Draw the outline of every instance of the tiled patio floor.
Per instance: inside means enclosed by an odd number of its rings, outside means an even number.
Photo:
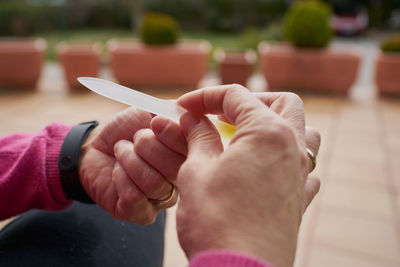
[[[378,266],[382,267],[400,266],[400,99],[378,99],[369,88],[367,96],[357,89],[351,97],[317,96],[303,95],[308,124],[319,129],[322,135],[322,144],[316,172],[322,179],[322,185],[320,193],[305,215],[302,225],[296,262],[296,267],[339,266]],[[65,123],[77,123],[82,121],[96,119],[105,122],[116,112],[127,107],[86,91],[69,93],[62,82],[56,66],[47,66],[46,71],[46,78],[40,82],[39,91],[0,90],[0,136],[22,131],[37,131],[53,121],[61,121]],[[171,209],[168,216],[165,267],[182,267],[188,264],[178,245],[174,222],[174,209]],[[183,91],[163,90],[149,90],[148,93],[165,98],[175,98]],[[260,77],[255,77],[252,84],[257,91],[262,90],[263,83]],[[215,80],[209,79],[207,83],[212,84]],[[106,71],[102,77],[108,77]]]

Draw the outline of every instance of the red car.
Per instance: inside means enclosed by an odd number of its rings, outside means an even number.
[[[342,6],[334,7],[334,14],[332,20],[332,26],[337,35],[352,36],[361,34],[367,29],[369,22],[369,17],[366,9],[361,7],[353,6]]]

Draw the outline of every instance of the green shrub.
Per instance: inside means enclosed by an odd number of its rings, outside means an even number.
[[[261,36],[261,31],[256,28],[248,28],[240,35],[239,40],[239,45],[243,50],[250,49],[257,50],[257,47],[259,43],[260,43],[262,39]]]
[[[383,42],[381,46],[381,50],[384,52],[393,52],[400,53],[400,35],[396,35],[389,37],[385,40]]]
[[[172,44],[176,43],[178,38],[179,32],[179,26],[177,20],[170,16],[164,14],[158,13],[148,13],[144,18],[142,23],[141,36],[144,43],[151,45],[163,45]]]
[[[273,22],[263,29],[261,33],[262,37],[263,40],[272,41],[280,41],[283,39],[282,36],[282,24],[279,22]]]
[[[308,0],[306,1],[299,1],[292,5],[285,16],[284,21],[284,37],[290,41],[296,46],[299,47],[322,48],[328,45],[332,37],[333,32],[330,25],[331,9],[328,4],[318,0]]]

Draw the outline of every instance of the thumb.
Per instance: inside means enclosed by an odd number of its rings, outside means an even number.
[[[194,157],[192,155],[201,156],[207,156],[205,157],[215,156],[219,154],[223,151],[223,146],[218,132],[215,127],[206,116],[198,116],[192,113],[188,112],[181,117],[180,122],[181,127],[184,134],[186,138],[188,145],[188,158]]]

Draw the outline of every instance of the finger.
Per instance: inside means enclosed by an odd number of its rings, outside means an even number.
[[[321,136],[319,132],[319,131],[314,128],[310,127],[307,126],[305,130],[306,134],[305,135],[307,149],[308,147],[314,154],[316,156],[318,155],[319,149],[321,142]]]
[[[223,151],[223,146],[218,132],[213,124],[206,117],[202,116],[201,117],[188,112],[181,117],[180,122],[183,131],[185,136],[188,143],[188,158],[191,157],[193,158],[193,155],[210,157],[211,156],[215,156]]]
[[[310,204],[319,191],[320,187],[320,179],[316,177],[312,176],[309,176],[305,184],[305,194],[303,208],[303,213],[305,212],[307,208]]]
[[[293,93],[285,92],[264,92],[262,93],[255,93],[256,96],[268,107],[282,117],[288,121],[290,125],[294,128],[297,134],[303,139],[305,135],[305,120],[304,107],[303,102],[299,96]]]
[[[178,99],[178,104],[182,106],[192,113],[201,114],[205,114],[209,113],[214,114],[223,114],[229,122],[237,126],[236,131],[236,135],[242,131],[249,132],[249,128],[252,132],[256,128],[266,126],[272,119],[276,119],[277,115],[264,107],[266,106],[254,95],[248,92],[248,90],[241,86],[237,85],[226,85],[224,86],[220,86],[210,87],[194,91],[184,95]]]
[[[309,172],[311,172],[315,169],[316,165],[316,157],[317,157],[320,145],[321,139],[320,133],[315,129],[311,127],[306,127],[306,134],[305,138],[306,144],[306,148],[307,148],[311,151],[313,155],[310,155],[308,151],[307,152],[307,163],[309,167],[308,168]]]
[[[188,155],[187,154],[187,143],[185,138],[179,125],[172,121],[162,117],[158,116],[152,119],[150,126],[154,133],[157,137],[164,145],[178,153],[184,156]]]
[[[163,144],[159,140],[150,129],[143,129],[135,133],[134,139],[134,150],[138,156],[159,172],[163,176],[169,181],[174,182],[176,179],[177,174],[180,167],[186,159],[186,157],[173,151]],[[164,138],[168,140],[168,137]]]
[[[300,132],[304,132],[304,107],[303,102],[299,96],[293,93],[287,92],[260,92],[256,93],[252,93],[256,96],[268,107],[282,117],[290,121],[293,126]],[[227,119],[223,115],[219,115],[217,119],[227,122]]]
[[[136,131],[143,128],[148,128],[150,124],[152,118],[151,114],[142,110],[135,108],[129,108],[115,115],[111,121],[104,127],[100,133],[100,138],[97,138],[94,144],[97,147],[106,147],[107,149],[106,153],[113,156],[113,150],[114,144],[120,140],[130,140]]]
[[[163,209],[169,208],[175,205],[178,199],[178,192],[176,186],[173,190],[175,191],[171,191],[170,196],[168,198],[172,197],[168,202],[162,205],[158,204],[155,204],[154,206],[157,211],[159,211]]]
[[[112,175],[112,181],[117,192],[118,198],[115,207],[114,214],[114,218],[126,220],[140,224],[144,225],[152,223],[154,220],[156,215],[153,206],[150,202],[137,186],[131,180],[118,162],[115,163]]]
[[[170,191],[171,193],[172,186],[160,173],[137,155],[134,151],[134,146],[132,142],[126,140],[122,140],[117,142],[114,148],[116,158],[119,163],[125,171],[129,177],[144,194],[147,198],[156,199],[164,199],[169,196]]]

